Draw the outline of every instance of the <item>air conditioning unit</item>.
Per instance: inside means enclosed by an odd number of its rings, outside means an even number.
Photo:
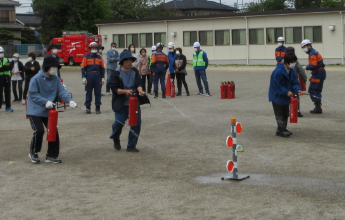
[[[330,31],[334,31],[335,29],[335,25],[330,25],[329,28]]]
[[[107,34],[103,34],[105,35],[102,35],[103,39],[107,39]]]
[[[171,35],[172,37],[176,37],[177,36],[177,32],[172,32]]]

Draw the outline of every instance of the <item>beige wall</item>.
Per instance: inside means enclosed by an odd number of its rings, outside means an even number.
[[[342,38],[341,17],[339,12],[328,13],[312,13],[304,14],[282,15],[265,16],[247,17],[248,25],[248,29],[255,28],[264,28],[265,38],[266,40],[266,28],[291,27],[302,27],[302,37],[304,40],[303,26],[322,26],[322,43],[317,43],[313,44],[314,48],[319,51],[324,58],[326,64],[341,63],[342,59],[344,46]],[[109,37],[103,41],[106,50],[110,49],[113,34],[160,32],[166,32],[166,28],[168,29],[167,34],[167,42],[174,42],[176,46],[180,46],[189,61],[193,53],[193,47],[183,47],[183,31],[221,30],[224,29],[230,30],[235,29],[246,29],[246,20],[244,17],[222,18],[212,18],[193,20],[192,16],[189,20],[185,20],[167,21],[167,28],[164,21],[133,23],[111,24],[98,25],[100,34],[105,34]],[[275,64],[274,51],[277,46],[276,44],[267,44],[266,42],[262,45],[232,45],[230,39],[230,46],[202,46],[202,48],[208,55],[211,64],[230,64],[234,63],[247,64],[247,56],[249,56],[249,64]],[[306,63],[307,59],[307,55],[300,49],[300,43],[285,45],[295,47],[297,56],[302,63]],[[329,31],[329,25],[335,25],[335,31]],[[178,32],[176,37],[171,36],[171,32]]]

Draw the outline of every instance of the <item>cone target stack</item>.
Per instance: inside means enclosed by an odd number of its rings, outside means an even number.
[[[235,85],[234,81],[230,80],[232,81],[228,80],[230,81],[222,81],[221,84],[220,89],[221,99],[234,99],[235,97]]]
[[[225,180],[241,180],[251,177],[247,175],[238,175],[238,171],[237,154],[239,152],[244,152],[244,150],[242,146],[237,144],[237,132],[238,134],[242,132],[242,125],[238,122],[236,122],[236,118],[232,118],[231,121],[231,129],[232,135],[227,137],[226,141],[226,145],[230,148],[232,148],[232,154],[233,160],[228,160],[226,165],[226,169],[233,175],[231,176],[223,177],[220,179]]]

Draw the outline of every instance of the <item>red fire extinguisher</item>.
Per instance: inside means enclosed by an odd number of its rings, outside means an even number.
[[[175,85],[173,82],[171,85],[171,98],[175,98],[175,94],[176,96],[175,91]]]
[[[304,83],[304,82],[301,78],[300,76],[299,78],[299,82],[301,87],[301,91],[306,91],[306,83]]]
[[[235,99],[235,85],[234,81],[230,81],[232,82],[232,98]]]
[[[226,87],[225,82],[221,82],[220,89],[221,99],[226,99],[227,94],[226,93]]]
[[[47,133],[47,139],[45,140],[52,142],[56,141],[57,126],[58,118],[58,111],[56,110],[51,110],[50,109],[48,118]]]
[[[297,123],[298,115],[298,98],[294,97],[290,99],[290,123]]]
[[[26,99],[25,102],[25,107],[27,113],[27,105],[28,101]],[[26,114],[26,119],[29,119],[29,115]]]
[[[137,126],[138,110],[138,100],[136,96],[133,96],[129,98],[129,123],[128,121],[129,126]]]
[[[227,94],[227,99],[230,99],[231,97],[231,88],[230,81],[228,81],[226,85],[227,91],[226,90]]]

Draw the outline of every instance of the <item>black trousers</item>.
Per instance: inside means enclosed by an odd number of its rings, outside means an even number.
[[[27,95],[30,82],[31,78],[30,76],[30,78],[26,78],[25,81],[25,83],[23,95],[23,100],[26,100],[27,99]]]
[[[2,106],[3,99],[4,98],[5,98],[6,108],[11,108],[11,76],[5,75],[0,75],[0,94],[1,92],[0,101],[0,109]],[[3,98],[3,96],[2,93],[4,93],[4,97]]]
[[[173,73],[170,73],[170,77],[172,81],[172,83],[175,83],[175,75],[177,74]]]
[[[282,132],[282,131],[286,131],[288,116],[289,118],[289,105],[282,105],[272,102],[274,112],[277,123],[278,126],[277,131]]]
[[[33,153],[37,153],[41,151],[44,134],[45,133],[44,126],[47,127],[48,119],[48,117],[44,117],[34,116],[30,115],[29,118],[31,125],[31,126],[34,131],[30,147],[30,152]],[[48,142],[48,146],[47,155],[49,157],[58,157],[59,153],[59,135],[57,130],[56,137],[56,141],[54,142]]]
[[[182,89],[182,82],[187,93],[189,92],[187,82],[186,84],[185,77],[185,73],[176,73],[177,84],[178,92],[179,93],[181,93]]]
[[[147,80],[148,89],[148,93],[150,93],[152,89],[152,75],[150,74],[146,74],[148,75],[143,75],[141,76],[142,80],[142,82],[143,88],[142,86],[143,91],[147,92],[146,91],[146,82]]]

